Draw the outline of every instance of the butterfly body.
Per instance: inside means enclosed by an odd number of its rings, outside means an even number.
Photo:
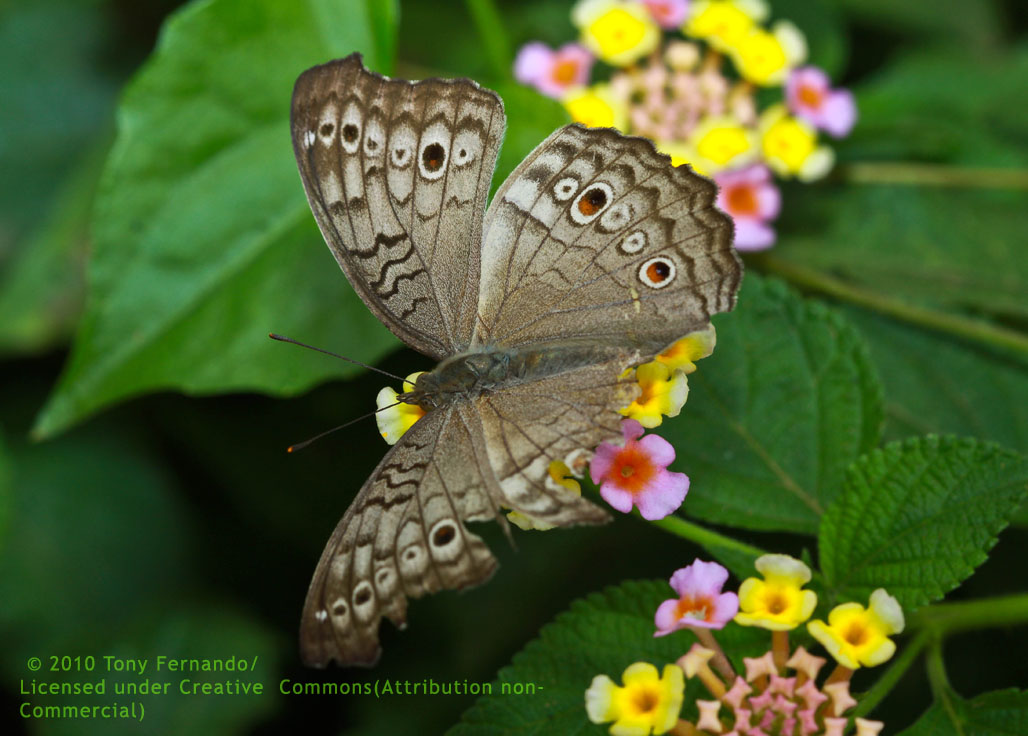
[[[603,523],[607,512],[554,482],[547,471],[555,460],[573,467],[601,442],[620,438],[620,413],[640,392],[629,370],[690,332],[708,327],[710,315],[733,308],[742,268],[733,248],[731,220],[715,208],[716,187],[684,166],[676,168],[645,139],[626,137],[613,130],[570,125],[553,132],[514,170],[485,207],[505,125],[502,100],[469,80],[399,81],[367,71],[356,54],[303,72],[294,89],[291,118],[294,151],[310,207],[337,262],[366,305],[399,339],[437,362],[401,399],[427,411],[387,453],[356,496],[327,543],[308,590],[301,623],[301,651],[306,664],[373,664],[379,656],[378,629],[382,616],[405,625],[407,598],[479,584],[493,574],[497,560],[464,522],[500,520],[508,508],[553,526]]]

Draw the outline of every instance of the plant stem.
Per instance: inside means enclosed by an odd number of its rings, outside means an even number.
[[[942,653],[942,641],[936,638],[928,649],[926,656],[926,665],[929,682],[935,699],[940,703],[954,727],[955,732],[962,735],[963,731],[960,727],[960,718],[956,711],[953,699],[954,694],[949,684]]]
[[[764,554],[763,550],[744,543],[730,537],[722,535],[700,526],[687,521],[676,515],[672,515],[650,523],[684,539],[694,542],[706,548],[722,548],[742,553],[756,558]]]
[[[879,293],[852,285],[815,269],[793,263],[771,254],[764,253],[753,256],[753,261],[765,271],[776,274],[799,286],[848,302],[874,310],[913,324],[937,330],[968,339],[1028,355],[1028,335],[983,321],[915,306]]]
[[[1006,596],[963,602],[937,604],[920,610],[911,618],[910,626],[923,629],[939,637],[965,630],[1028,623],[1028,592]]]
[[[863,696],[853,712],[853,717],[862,717],[870,713],[893,688],[906,672],[920,654],[931,637],[927,632],[922,631],[906,646],[885,672]]]
[[[853,162],[840,166],[838,176],[849,182],[863,184],[896,184],[918,186],[926,186],[1028,190],[1028,170],[1008,168],[980,168],[909,162]]]
[[[509,40],[504,29],[503,21],[495,5],[493,0],[464,0],[475,25],[494,74],[500,80],[509,78],[512,74],[513,60]]]

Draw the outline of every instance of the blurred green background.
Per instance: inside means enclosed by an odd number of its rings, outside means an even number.
[[[326,538],[386,448],[369,423],[359,424],[290,457],[284,447],[368,411],[381,379],[353,373],[322,356],[263,341],[270,330],[370,360],[399,375],[428,366],[371,321],[347,322],[355,301],[307,214],[276,235],[303,266],[261,263],[270,287],[294,295],[295,310],[281,314],[226,278],[209,285],[224,294],[189,302],[200,316],[170,324],[157,303],[153,328],[175,333],[175,339],[135,349],[151,315],[92,343],[91,363],[73,360],[55,400],[47,401],[65,366],[76,328],[82,343],[111,326],[84,315],[86,268],[94,237],[120,242],[121,253],[89,274],[94,285],[146,276],[133,265],[133,248],[153,245],[145,223],[126,220],[92,229],[93,204],[117,179],[101,173],[115,137],[115,109],[124,86],[148,58],[176,1],[8,0],[0,6],[0,534],[0,726],[4,733],[111,733],[103,721],[25,721],[16,715],[28,657],[67,654],[260,656],[259,674],[273,694],[279,679],[349,682],[368,679],[365,671],[313,672],[300,667],[295,640],[304,593]],[[772,0],[774,16],[792,18],[810,38],[813,57],[857,93],[863,120],[838,150],[840,169],[827,183],[785,187],[779,247],[748,266],[782,276],[835,306],[862,332],[885,388],[886,439],[938,431],[981,437],[1023,452],[1028,446],[1028,386],[1025,379],[1025,172],[1028,165],[1028,45],[1028,6],[1018,0]],[[446,593],[413,603],[406,632],[383,625],[384,656],[376,677],[486,681],[573,599],[628,578],[656,578],[692,559],[698,550],[631,517],[606,527],[521,536],[517,552],[492,528],[482,530],[502,564],[491,584],[462,594]],[[532,117],[512,130],[501,169],[507,169],[561,120],[561,111],[513,88],[497,71],[506,54],[529,39],[558,44],[574,39],[567,4],[544,0],[497,4],[509,50],[485,44],[472,15],[483,5],[406,0],[400,4],[395,69],[397,77],[469,76],[503,91],[510,116]],[[468,697],[322,698],[270,696],[157,700],[143,725],[121,724],[127,733],[279,733],[300,722],[327,734],[442,733],[472,703]],[[141,177],[189,167],[169,134],[192,146],[217,146],[191,129],[220,130],[226,141],[253,122],[287,115],[289,92],[268,101],[263,85],[298,70],[267,67],[222,69],[243,93],[206,118],[183,115],[174,130],[155,129],[150,158],[137,165]],[[947,647],[952,685],[965,696],[1028,682],[1028,637],[1023,629],[998,629],[957,636]],[[860,162],[906,162],[1012,173],[998,186],[932,186],[860,181]],[[1027,536],[1024,511],[981,569],[951,600],[1023,590]],[[179,107],[149,111],[157,119],[203,110],[226,39],[212,32],[195,51],[178,82]],[[897,733],[931,702],[923,675],[915,671],[876,713]],[[211,204],[235,212],[217,222],[232,236],[269,217],[242,193]],[[746,539],[765,548],[798,554],[812,543],[804,536],[750,532]],[[344,18],[329,0],[278,4],[316,19]],[[131,90],[136,111],[152,92],[145,78]],[[128,114],[122,119],[145,144],[149,131]],[[230,316],[206,330],[204,309]],[[276,275],[311,274],[311,281],[277,283]],[[346,43],[345,29],[337,37],[317,41],[330,49]],[[299,394],[292,398],[270,398],[244,389]],[[229,3],[193,3],[192,14]],[[108,164],[131,176],[133,161]],[[194,231],[171,229],[169,237],[193,238]],[[163,191],[138,193],[162,205]],[[289,196],[303,198],[294,172]]]

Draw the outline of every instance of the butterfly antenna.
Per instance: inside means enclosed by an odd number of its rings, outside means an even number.
[[[319,352],[357,365],[367,369],[400,381],[404,380],[403,378],[378,368],[324,349],[318,348],[275,333],[269,333],[269,337],[274,340],[289,343]]]
[[[288,453],[303,449],[318,440],[341,429],[367,418],[373,416],[377,413],[396,406],[403,402],[396,402],[392,404],[381,408],[328,430],[325,431],[305,441],[292,445],[287,448]]]

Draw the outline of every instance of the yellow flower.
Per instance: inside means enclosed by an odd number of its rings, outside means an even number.
[[[639,662],[631,665],[623,672],[624,687],[617,686],[607,675],[596,675],[585,695],[586,708],[589,719],[594,723],[614,722],[608,732],[614,736],[646,736],[651,733],[664,734],[676,724],[682,705],[684,693],[684,672],[676,665],[666,665],[660,678],[655,666],[649,663]]]
[[[581,42],[600,59],[614,66],[627,66],[656,49],[661,37],[660,30],[646,6],[641,3],[621,0],[583,0],[572,9],[572,21],[581,30]]]
[[[831,167],[835,156],[827,146],[818,146],[816,130],[807,122],[788,114],[784,105],[774,105],[762,114],[759,125],[763,158],[774,171],[782,176],[796,176],[803,181],[809,181],[825,175]]]
[[[701,173],[708,175],[727,168],[734,168],[749,161],[756,153],[756,141],[752,131],[733,118],[725,116],[707,117],[698,124],[690,136],[689,144],[694,152],[694,158],[690,163]]]
[[[691,5],[689,16],[682,30],[685,35],[705,40],[713,47],[721,51],[729,51],[749,32],[753,29],[755,23],[762,21],[767,15],[767,6],[761,0],[697,0]]]
[[[825,647],[838,663],[850,669],[856,669],[862,666],[875,666],[889,660],[895,651],[895,645],[888,637],[902,632],[905,624],[902,610],[897,600],[880,587],[871,594],[867,610],[858,603],[848,603],[837,606],[829,613],[827,625],[818,619],[807,624],[808,632]]]
[[[387,443],[391,445],[395,444],[404,433],[409,430],[412,425],[426,413],[420,406],[412,404],[397,403],[398,392],[389,387],[382,388],[376,398],[376,404],[379,410],[376,414],[376,420],[380,433]],[[421,371],[410,374],[403,382],[402,390],[406,392],[414,390],[417,378],[425,372]]]
[[[654,361],[640,366],[636,370],[636,379],[642,390],[642,394],[628,406],[620,410],[620,413],[639,422],[643,427],[652,429],[662,424],[662,415],[673,417],[679,414],[688,397],[688,382],[685,372],[681,370],[673,370],[663,362]]]
[[[795,25],[786,21],[779,21],[770,32],[755,27],[739,39],[732,50],[732,57],[741,76],[750,81],[763,86],[778,85],[783,83],[790,69],[803,62],[807,52],[805,39]]]
[[[710,356],[716,344],[716,333],[712,324],[703,330],[694,332],[677,341],[657,356],[656,360],[666,365],[672,370],[680,370],[689,375],[696,370],[695,361]]]
[[[813,591],[800,589],[812,577],[809,567],[797,559],[782,554],[768,554],[756,559],[755,567],[764,576],[764,580],[749,578],[742,583],[738,592],[740,609],[734,620],[740,625],[761,627],[773,631],[791,630],[810,617],[816,605],[817,597]]]
[[[607,84],[599,84],[586,88],[578,88],[569,92],[562,102],[574,122],[578,122],[590,127],[613,127],[623,130],[627,129],[627,111],[623,102],[616,98]]]
[[[581,485],[573,476],[571,469],[563,461],[555,460],[550,463],[546,485],[550,490],[564,489],[581,497]],[[528,515],[517,511],[512,511],[506,514],[509,521],[524,530],[548,530],[556,526],[536,519]]]

